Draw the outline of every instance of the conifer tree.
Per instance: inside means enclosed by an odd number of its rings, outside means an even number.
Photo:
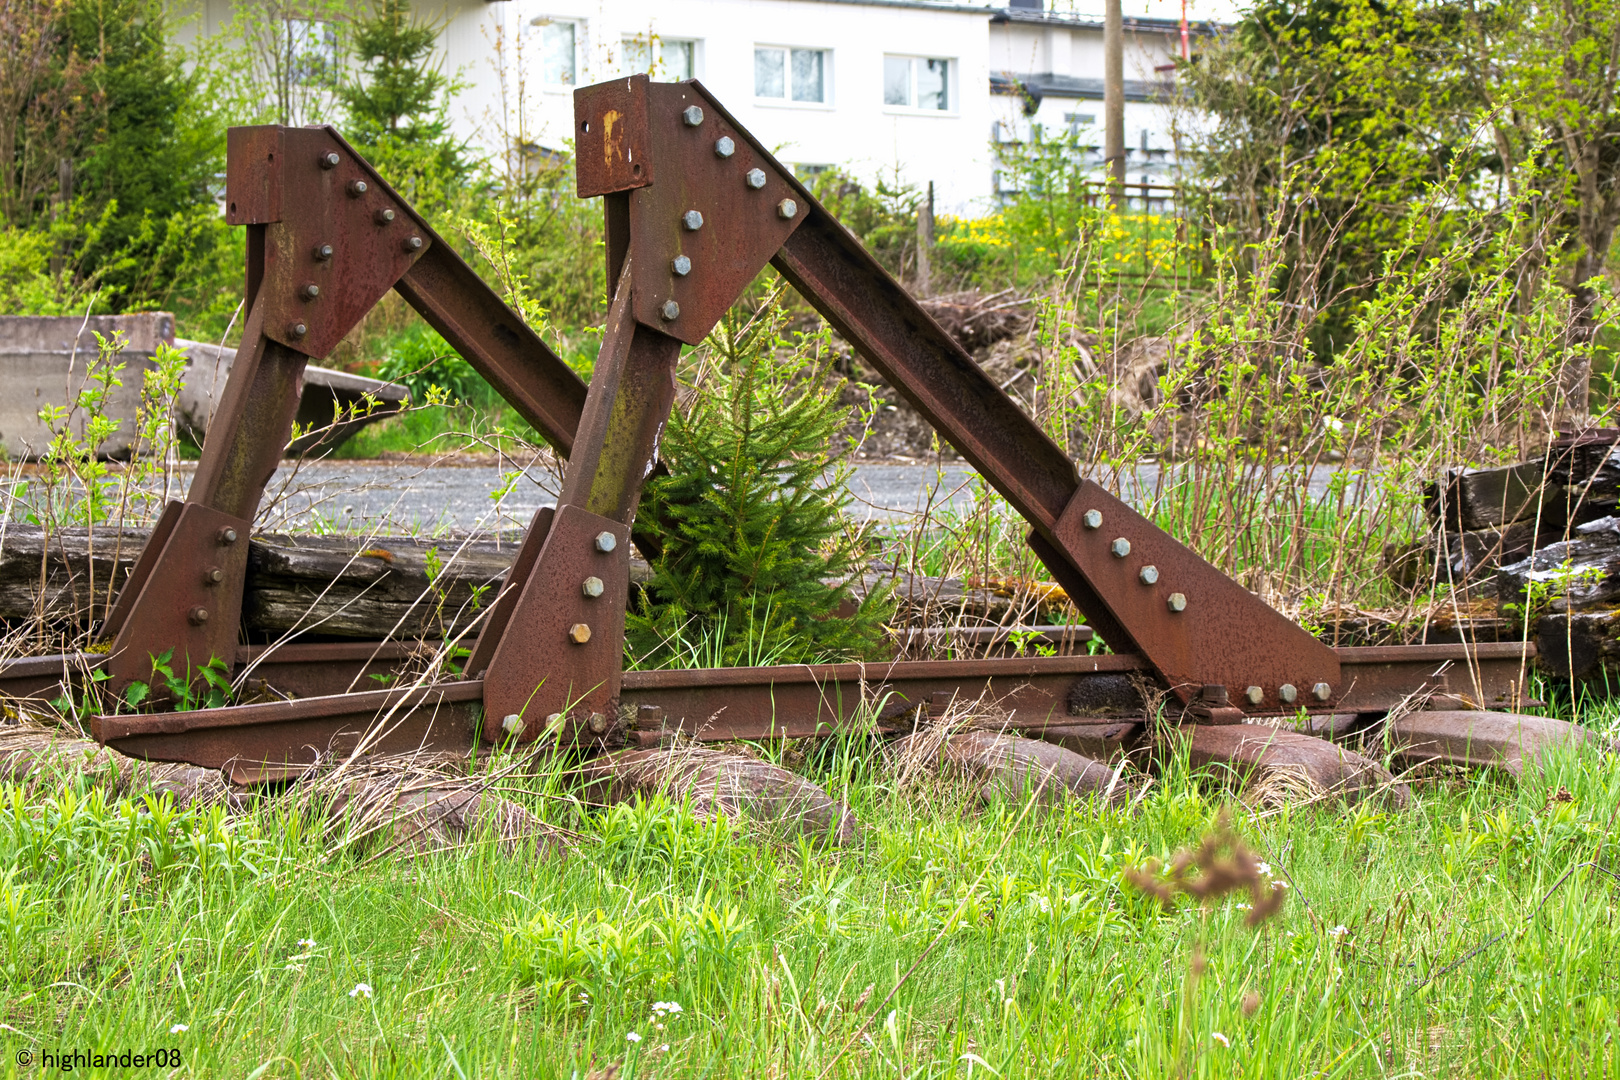
[[[839,660],[873,655],[892,604],[887,596],[874,593],[856,605],[849,586],[861,570],[861,537],[850,531],[843,513],[851,498],[833,445],[848,415],[838,404],[839,385],[817,359],[815,338],[792,347],[783,338],[784,317],[773,296],[751,321],[728,318],[711,335],[701,377],[686,407],[674,409],[660,449],[670,474],[650,482],[639,521],[658,533],[663,549],[638,610],[631,611],[626,631],[631,661],[641,666],[723,666]],[[840,606],[855,608],[853,615],[839,616]]]

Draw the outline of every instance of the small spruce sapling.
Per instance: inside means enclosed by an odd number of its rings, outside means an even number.
[[[842,382],[830,376],[822,337],[784,338],[785,318],[773,294],[751,320],[732,314],[712,334],[685,401],[673,411],[660,450],[670,474],[650,481],[639,522],[657,533],[663,549],[638,606],[628,614],[628,663],[642,667],[688,666],[700,654],[704,664],[823,662],[874,655],[893,604],[887,595],[875,591],[857,603],[850,586],[862,570],[863,536],[846,518],[848,469],[834,449],[849,410],[837,404]]]

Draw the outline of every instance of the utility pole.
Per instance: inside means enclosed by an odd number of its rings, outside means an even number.
[[[1108,173],[1109,204],[1115,211],[1122,210],[1125,173],[1123,61],[1123,21],[1121,0],[1106,0],[1104,35],[1105,67],[1104,73],[1105,161]]]
[[[931,256],[934,243],[934,184],[930,180],[927,187],[926,200],[919,204],[917,216],[917,250],[916,271],[918,293],[923,296],[929,295],[931,288]]]

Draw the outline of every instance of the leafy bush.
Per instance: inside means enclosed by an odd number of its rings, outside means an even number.
[[[376,372],[377,377],[406,386],[417,403],[430,400],[430,389],[437,385],[452,400],[473,403],[485,403],[494,393],[471,365],[461,358],[443,337],[424,323],[414,322],[389,342]]]
[[[849,585],[859,571],[860,534],[849,529],[843,513],[851,498],[832,447],[848,411],[837,404],[841,383],[827,377],[820,338],[801,339],[795,348],[782,338],[783,317],[774,297],[745,326],[734,316],[714,331],[686,407],[674,410],[660,450],[671,474],[652,480],[643,501],[641,524],[655,532],[664,549],[638,609],[630,613],[627,628],[630,663],[645,667],[811,662],[871,655],[890,605],[884,596],[868,595],[849,617],[835,617],[843,605],[855,606]]]

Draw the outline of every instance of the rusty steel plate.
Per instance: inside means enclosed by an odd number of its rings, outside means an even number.
[[[602,196],[646,186],[654,181],[653,160],[648,133],[648,75],[639,74],[574,90],[574,133],[577,194],[581,199]]]
[[[601,735],[617,721],[629,576],[629,529],[622,524],[567,504],[558,508],[541,551],[484,675],[486,715],[483,736],[494,743],[514,735],[529,742],[545,732],[554,715],[563,714],[566,726]],[[518,716],[522,726],[514,731],[506,718]],[[601,730],[591,724],[592,716],[600,717]]]
[[[264,225],[282,220],[283,207],[281,175],[285,156],[282,147],[284,128],[278,125],[230,127],[227,132],[226,205],[225,220],[231,226]]]
[[[279,173],[283,217],[265,228],[263,277],[258,297],[267,303],[264,334],[311,357],[325,357],[429,247],[432,238],[411,209],[332,128],[283,128]],[[329,166],[330,155],[336,155],[337,163]]]
[[[1126,644],[1141,652],[1183,701],[1194,699],[1205,684],[1225,686],[1232,705],[1252,714],[1331,705],[1338,696],[1340,665],[1334,651],[1095,483],[1085,480],[1052,530],[1053,541],[1083,575],[1112,616],[1134,640]]]
[[[168,663],[178,678],[196,682],[201,669],[217,658],[229,668],[235,663],[251,522],[196,503],[185,503],[158,558],[129,610],[129,615],[115,639],[106,665],[111,675],[110,688],[117,693],[134,681],[152,683],[154,658],[172,650]]]
[[[655,182],[631,192],[629,208],[631,255],[635,263],[634,315],[638,322],[692,345],[699,345],[810,212],[799,184],[697,82],[645,84],[648,157],[657,157]],[[716,150],[730,145],[729,155]]]
[[[1613,751],[1614,747],[1592,730],[1556,718],[1487,711],[1439,710],[1413,712],[1397,718],[1386,727],[1396,759],[1408,765],[1433,762],[1498,769],[1519,777],[1527,767],[1535,767],[1542,752],[1557,746],[1591,744]]]
[[[278,769],[296,771],[324,760],[355,754],[405,754],[421,751],[465,753],[476,743],[482,683],[463,682],[173,713],[96,716],[91,721],[92,737],[122,753],[148,760],[182,762],[230,771],[235,779],[274,778]]]
[[[1495,643],[1359,647],[1343,647],[1336,650],[1343,674],[1342,693],[1333,712],[1380,713],[1414,705],[1434,693],[1459,697],[1480,708],[1511,711],[1527,707],[1529,700],[1526,690],[1530,665],[1537,654],[1533,643]]]

